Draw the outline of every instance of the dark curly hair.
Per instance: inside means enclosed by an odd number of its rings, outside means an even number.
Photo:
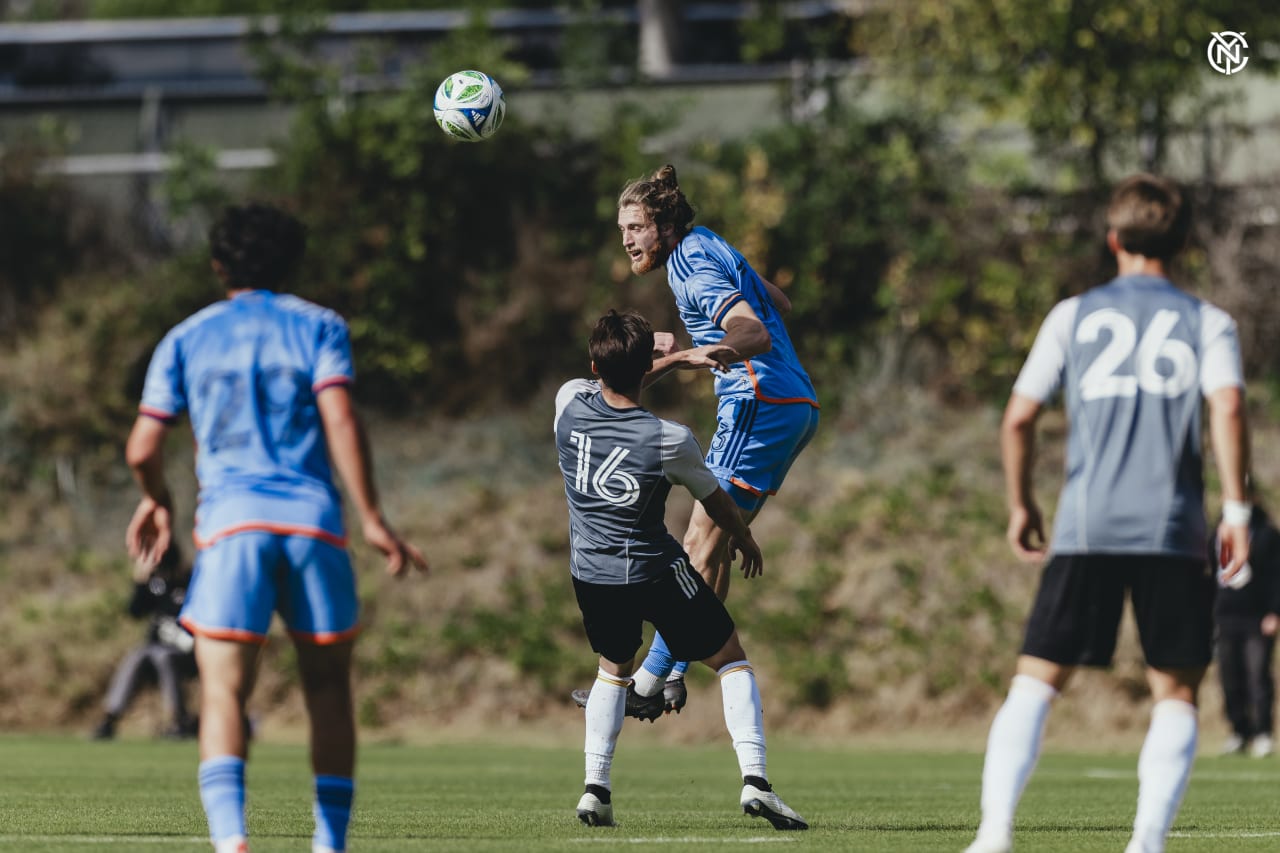
[[[611,310],[598,320],[589,338],[589,352],[597,373],[609,388],[620,391],[630,390],[639,386],[645,374],[653,367],[654,334],[648,321],[638,313],[628,311],[623,313]]]
[[[669,164],[655,171],[650,178],[633,180],[625,186],[618,199],[618,209],[634,204],[640,206],[658,227],[669,223],[673,225],[677,234],[682,236],[690,230],[696,213],[679,187],[675,167]]]
[[[231,289],[243,288],[276,289],[286,281],[297,267],[305,251],[306,237],[304,226],[290,214],[269,205],[253,203],[246,206],[228,206],[209,231],[210,254],[225,270],[227,287]]]

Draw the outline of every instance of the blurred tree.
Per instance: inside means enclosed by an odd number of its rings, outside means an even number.
[[[1080,182],[1097,187],[1108,185],[1114,169],[1131,172],[1135,165],[1157,172],[1165,167],[1171,136],[1222,96],[1221,91],[1206,94],[1211,73],[1205,54],[1212,32],[1246,30],[1253,46],[1247,73],[1275,73],[1278,58],[1262,46],[1280,40],[1280,19],[1271,0],[1147,0],[1141,3],[1116,3],[1111,0],[915,0],[911,3],[876,6],[858,46],[874,58],[888,77],[897,77],[912,99],[925,102],[935,109],[953,109],[957,103],[973,102],[995,117],[1025,124],[1042,154],[1074,166]]]

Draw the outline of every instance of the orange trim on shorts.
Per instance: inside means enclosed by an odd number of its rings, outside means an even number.
[[[140,406],[138,410],[139,414],[169,424],[177,420],[178,415],[168,412],[156,408],[145,406]]]
[[[267,637],[263,634],[237,629],[208,628],[199,625],[186,617],[179,618],[179,623],[195,636],[217,640],[259,645],[266,645]]]
[[[202,539],[194,533],[193,538],[197,548],[203,550],[224,539],[236,534],[248,532],[262,532],[283,535],[294,535],[317,539],[339,548],[345,549],[347,545],[346,537],[336,535],[322,529],[303,526],[261,521],[251,521],[220,530],[207,539]]]
[[[800,397],[796,398],[778,398],[768,397],[760,393],[758,380],[755,374],[750,359],[744,361],[746,370],[752,384],[755,397],[760,400],[768,403],[779,404],[788,404],[805,403],[810,405],[817,409],[821,409],[820,403],[813,399]]]
[[[754,487],[742,480],[736,477],[730,477],[729,482],[733,485],[757,496],[773,495],[777,495],[777,490],[773,490],[763,491]]]
[[[322,646],[336,644],[353,639],[361,632],[361,626],[357,625],[345,631],[337,632],[306,632],[289,629],[288,633],[294,639]]]

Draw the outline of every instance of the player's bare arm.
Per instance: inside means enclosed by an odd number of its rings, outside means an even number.
[[[747,301],[739,301],[730,308],[720,323],[726,333],[719,343],[724,346],[731,347],[739,356],[739,360],[745,360],[767,352],[772,348],[772,339],[767,329]]]
[[[792,307],[791,302],[782,290],[768,280],[761,277],[760,280],[764,286],[774,306],[784,317],[790,314]]]
[[[1045,538],[1041,513],[1035,502],[1032,485],[1035,427],[1041,407],[1037,401],[1015,392],[1008,403],[1001,425],[1001,448],[1009,513],[1007,539],[1015,554],[1024,561],[1032,562],[1040,560],[1045,552]]]
[[[155,566],[170,545],[172,537],[172,501],[163,471],[163,448],[168,429],[163,422],[147,416],[138,416],[126,444],[126,461],[143,493],[143,497],[135,511],[126,532],[126,546],[131,557],[149,567]]]
[[[763,556],[737,506],[723,488],[718,488],[700,502],[713,522],[731,537],[732,547],[742,555],[741,569],[745,578],[750,578],[763,574]]]
[[[716,344],[684,350],[678,350],[669,355],[654,359],[652,369],[643,377],[641,389],[647,388],[657,381],[675,370],[711,369],[720,372],[727,372],[729,364],[742,360],[738,353],[730,347],[720,344]]]
[[[362,531],[367,542],[386,556],[388,574],[399,577],[412,565],[423,571],[428,571],[428,562],[416,547],[402,540],[389,526],[379,506],[367,438],[361,422],[353,406],[349,391],[345,386],[337,385],[322,390],[316,400],[323,425],[328,449],[349,496],[361,520]]]
[[[1248,465],[1248,441],[1242,389],[1236,385],[1216,389],[1208,396],[1211,441],[1217,467],[1222,484],[1223,500],[1243,503],[1247,500],[1245,486],[1245,475]],[[1230,523],[1225,515],[1218,532],[1220,546],[1219,563],[1223,568],[1223,582],[1230,580],[1248,560],[1249,540],[1248,523]]]
[[[673,333],[667,332],[654,332],[654,355],[655,359],[671,355],[679,351],[680,347]]]

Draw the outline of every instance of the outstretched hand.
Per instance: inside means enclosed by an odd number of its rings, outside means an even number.
[[[394,577],[401,577],[406,573],[411,565],[423,572],[429,571],[428,561],[416,547],[400,538],[381,518],[367,520],[362,527],[366,541],[385,555],[387,572]]]
[[[126,545],[129,555],[140,564],[150,569],[158,565],[163,555],[169,548],[172,540],[172,515],[170,507],[149,497],[143,497],[136,509],[126,531]]]
[[[764,569],[762,552],[748,530],[747,538],[743,540],[736,537],[730,537],[728,544],[728,550],[731,565],[740,554],[742,560],[740,568],[744,578],[749,579],[763,574]]]

